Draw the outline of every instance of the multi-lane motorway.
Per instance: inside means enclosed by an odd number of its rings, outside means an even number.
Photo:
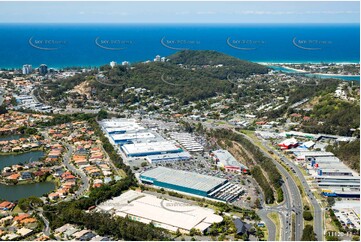
[[[303,206],[300,191],[295,181],[289,172],[267,152],[260,148],[260,150],[263,154],[271,159],[278,169],[283,177],[284,182],[282,186],[282,189],[284,193],[284,202],[276,206],[266,206],[263,200],[263,208],[258,213],[265,222],[269,230],[269,240],[275,239],[275,226],[271,220],[266,215],[272,212],[275,212],[279,214],[281,219],[281,240],[301,240],[304,226],[303,215]],[[287,165],[295,170],[295,175],[299,178],[309,200],[313,206],[314,216],[314,229],[318,240],[323,240],[323,212],[321,207],[318,203],[310,189],[302,173],[297,166],[281,153],[270,146],[267,140],[261,140],[264,147],[269,151],[271,151],[279,157]],[[255,145],[258,146],[251,138],[244,134],[236,131],[233,126],[228,124],[218,125],[207,122],[202,122],[203,125],[210,128],[230,128],[235,132],[246,138]],[[296,215],[294,221],[292,219],[292,214]],[[191,119],[187,121],[193,122]]]
[[[314,213],[314,229],[318,240],[323,240],[323,211],[321,207],[311,191],[309,186],[305,178],[302,173],[299,169],[297,165],[296,165],[292,162],[285,156],[281,153],[276,150],[271,150],[275,153],[280,157],[281,157],[282,161],[295,170],[296,174],[296,175],[300,180],[306,192],[306,194],[313,207]],[[267,142],[266,145],[269,149]]]
[[[302,215],[303,208],[301,195],[299,190],[296,184],[290,175],[284,167],[275,160],[266,152],[261,149],[260,150],[265,156],[270,158],[276,166],[281,173],[284,178],[284,182],[282,186],[282,189],[284,193],[284,203],[275,207],[265,207],[264,210],[271,212],[276,212],[280,215],[282,223],[282,240],[292,240],[292,213],[295,213],[294,238],[296,240],[301,240],[302,233],[303,229],[303,213]],[[252,139],[242,133],[238,132],[234,130],[234,132],[241,135],[246,138],[255,145],[256,145]]]

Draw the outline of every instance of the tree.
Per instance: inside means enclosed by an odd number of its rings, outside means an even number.
[[[8,112],[4,104],[0,106],[0,116],[2,114],[6,114]]]
[[[43,201],[39,198],[34,196],[30,196],[32,197],[24,198],[20,199],[18,203],[18,205],[21,209],[22,210],[26,212],[26,211],[31,210],[35,208],[43,205]]]
[[[316,234],[314,232],[313,226],[309,225],[306,225],[303,231],[303,232],[302,236],[301,241],[317,241]]]
[[[331,207],[335,205],[335,198],[333,197],[327,197],[327,203],[329,207]]]
[[[311,212],[309,211],[304,211],[303,214],[303,218],[308,221],[314,220],[313,219],[313,217]]]
[[[358,235],[356,235],[352,237],[352,241],[360,241],[360,236]]]
[[[99,120],[106,119],[108,118],[108,112],[105,110],[101,109],[98,113],[98,116]]]
[[[254,203],[255,208],[262,208],[262,206],[259,198],[257,198]]]

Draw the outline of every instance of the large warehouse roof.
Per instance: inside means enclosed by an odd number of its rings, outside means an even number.
[[[126,140],[139,139],[143,139],[154,138],[155,136],[155,135],[149,132],[143,132],[139,133],[132,133],[118,134],[114,134],[110,136],[116,141]]]
[[[223,220],[221,216],[214,214],[213,210],[169,199],[165,200],[157,198],[156,196],[130,190],[118,196],[99,205],[99,209],[107,211],[115,210],[115,214],[122,216],[127,214],[143,218],[142,222],[148,223],[152,221],[156,223],[161,223],[163,228],[167,228],[176,231],[176,227],[190,231],[189,230],[195,227],[209,227],[213,223],[217,223]]]
[[[102,127],[109,133],[111,132],[128,131],[132,131],[142,130],[146,129],[136,122],[136,120],[132,119],[109,119],[101,122]]]
[[[221,178],[209,176],[191,172],[172,169],[164,167],[159,167],[146,171],[140,175],[143,176],[155,179],[159,182],[162,182],[170,184],[189,188],[202,191],[207,192],[211,190],[217,186],[223,184],[227,180]]]
[[[123,145],[122,148],[126,155],[143,155],[155,153],[160,152],[164,153],[169,152],[180,152],[184,151],[181,148],[177,147],[172,143],[168,141],[165,141],[161,142],[153,142],[145,143],[127,144]]]

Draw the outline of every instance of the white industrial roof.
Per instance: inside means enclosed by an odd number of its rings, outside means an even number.
[[[180,158],[178,159],[184,158],[188,158],[189,160],[192,156],[187,152],[180,152],[178,153],[173,153],[158,155],[151,155],[147,156],[147,159],[151,162],[155,160],[160,160],[175,159]]]
[[[102,127],[108,132],[125,131],[131,131],[142,130],[146,129],[136,122],[136,120],[132,119],[113,119],[109,120],[106,120],[101,122]]]
[[[117,197],[116,197],[101,204],[97,207],[100,209],[111,207],[116,211],[116,214],[122,215],[126,214],[136,216],[142,218],[143,222],[147,223],[151,222],[164,224],[163,228],[174,230],[174,228],[179,228],[187,230],[197,227],[207,228],[206,225],[211,226],[211,224],[220,222],[224,219],[219,215],[215,215],[213,210],[173,200],[164,200],[152,195],[142,193],[130,190]]]
[[[136,132],[138,133],[132,133],[118,134],[114,134],[110,136],[116,141],[119,140],[124,140],[139,139],[154,138],[155,136],[155,135],[149,132],[144,132],[140,133]]]
[[[157,152],[165,152],[175,151],[177,150],[181,152],[183,150],[178,147],[177,147],[172,143],[168,141],[162,141],[160,142],[139,143],[131,144],[126,144],[122,146],[123,151],[128,155],[135,155],[144,153]]]
[[[145,130],[145,128],[143,127],[130,126],[126,127],[122,127],[110,128],[105,128],[105,129],[108,133],[115,132],[128,132],[132,131],[137,132],[135,131]]]

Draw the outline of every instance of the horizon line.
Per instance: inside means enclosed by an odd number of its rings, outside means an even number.
[[[242,22],[244,23],[238,22],[174,22],[170,23],[158,22],[125,22],[127,23],[121,22],[0,22],[0,24],[149,24],[158,24],[162,25],[181,24],[194,24],[192,25],[200,24],[263,24],[267,25],[278,24],[288,25],[297,24],[356,24],[360,25],[360,22],[293,22],[289,23],[279,22]]]

